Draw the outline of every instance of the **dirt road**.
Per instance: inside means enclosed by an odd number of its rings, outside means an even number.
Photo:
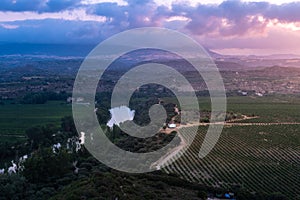
[[[167,134],[173,131],[177,131],[178,136],[180,137],[181,141],[179,146],[177,146],[171,150],[167,154],[163,156],[157,161],[153,163],[150,167],[151,169],[155,168],[158,170],[174,157],[185,147],[187,146],[187,143],[182,135],[181,136],[180,129],[182,128],[198,126],[208,126],[212,124],[222,124],[226,127],[239,126],[261,126],[282,125],[300,125],[300,122],[288,122],[260,123],[240,123],[237,121],[243,121],[243,120],[259,118],[260,117],[254,116],[256,117],[250,117],[243,115],[243,118],[224,122],[206,123],[198,123],[200,122],[191,123],[184,125],[180,125],[174,129],[166,130],[163,131]]]

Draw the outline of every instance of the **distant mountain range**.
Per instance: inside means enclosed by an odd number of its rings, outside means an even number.
[[[300,59],[300,55],[294,54],[280,54],[262,55],[224,55],[220,54],[208,49],[205,50],[210,54],[210,56],[216,59],[234,58],[247,59],[282,59]]]
[[[91,45],[59,44],[41,44],[19,43],[0,43],[0,56],[25,56],[42,57],[40,56],[49,57],[86,57],[91,50],[95,47],[95,45]]]
[[[65,59],[71,60],[70,59],[82,60],[97,46],[92,44],[86,45],[64,44],[40,44],[18,43],[11,44],[9,43],[0,43],[0,55],[1,69],[17,66],[23,65],[32,64],[32,62],[43,61],[41,62]],[[248,70],[275,66],[300,68],[300,55],[290,54],[283,54],[263,56],[251,55],[240,56],[226,55],[222,55],[206,48],[207,53],[214,59],[216,64],[220,70],[233,71]],[[134,63],[139,60],[152,60],[175,61],[181,58],[179,58],[166,52],[154,52],[150,53],[147,50],[143,51],[139,51],[133,52],[128,55],[123,56],[123,64],[119,66],[122,67],[127,64]],[[179,65],[181,62],[175,62]],[[33,65],[36,65],[34,62]]]
[[[20,43],[6,43],[0,42],[0,56],[25,56],[42,57],[40,56],[49,57],[86,57],[96,46],[96,44],[42,44]],[[217,59],[223,59],[236,58],[243,59],[241,58],[256,59],[300,59],[300,55],[292,54],[278,54],[265,56],[253,55],[238,56],[230,55],[223,55],[210,50],[206,48],[206,50],[212,58]]]

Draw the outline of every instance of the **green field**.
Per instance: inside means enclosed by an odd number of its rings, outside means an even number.
[[[55,101],[49,101],[48,103],[35,105],[29,104],[13,104],[7,103],[4,105],[0,105],[0,131],[1,141],[14,139],[24,135],[26,129],[30,127],[38,125],[53,124],[59,126],[61,122],[61,118],[65,116],[71,116],[71,105],[63,102]]]
[[[236,97],[227,97],[227,111],[230,112],[239,113],[244,115],[253,116],[251,115],[259,116],[259,118],[245,121],[246,122],[300,122],[300,97],[284,96],[280,96],[258,97],[245,97],[240,96]],[[211,108],[210,97],[199,97],[199,104],[200,110],[210,110]],[[175,103],[176,101],[171,98],[165,98],[165,101]]]
[[[247,122],[300,122],[300,98],[278,97],[265,97],[261,98],[239,97],[229,97],[228,100],[228,111],[238,112],[247,115],[251,115],[260,116],[257,119],[247,120]]]

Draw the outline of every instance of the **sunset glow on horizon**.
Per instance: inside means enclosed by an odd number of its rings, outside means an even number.
[[[180,0],[169,0],[165,1],[153,0],[140,1],[136,0],[64,0],[60,1],[54,0],[36,0],[29,4],[26,0],[0,1],[0,32],[1,42],[18,43],[60,43],[97,44],[112,35],[128,29],[142,27],[164,27],[180,31],[189,35],[207,48],[226,54],[300,54],[300,2],[271,0],[267,1],[215,0],[210,1]]]

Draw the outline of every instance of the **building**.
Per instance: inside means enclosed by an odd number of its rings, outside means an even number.
[[[174,129],[175,127],[176,129],[176,124],[172,123],[170,124],[168,124],[168,128]]]

